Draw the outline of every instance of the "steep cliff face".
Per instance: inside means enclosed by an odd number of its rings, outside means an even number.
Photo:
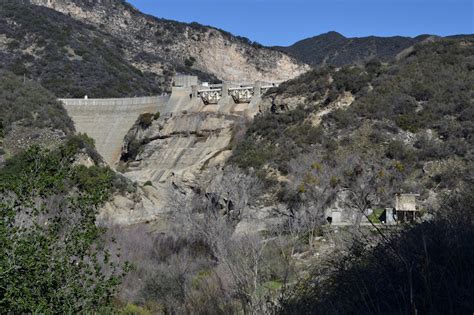
[[[195,174],[214,161],[223,161],[232,138],[232,133],[235,126],[243,122],[243,118],[239,116],[205,112],[197,112],[193,113],[184,113],[162,118],[153,122],[149,127],[143,127],[137,123],[127,136],[125,146],[127,150],[135,150],[136,154],[126,173],[128,177],[142,183],[149,181],[153,183],[167,182],[171,178],[179,178],[184,181],[192,181]]]
[[[100,219],[105,222],[126,225],[148,221],[152,221],[166,215],[174,198],[175,194],[189,195],[196,186],[200,176],[207,168],[222,166],[231,153],[229,149],[235,128],[244,122],[242,116],[205,112],[171,114],[154,121],[151,125],[144,126],[138,121],[128,134],[125,141],[123,157],[124,162],[122,166],[124,175],[138,184],[138,191],[132,195],[125,196],[118,195],[102,209]]]
[[[222,80],[248,81],[253,80],[264,80],[269,81],[290,79],[308,70],[308,66],[299,62],[285,54],[250,42],[249,40],[233,36],[226,32],[194,23],[190,24],[181,23],[157,18],[143,14],[124,1],[118,0],[92,0],[88,1],[66,0],[29,0],[34,4],[48,7],[68,15],[87,24],[93,25],[106,32],[124,41],[126,56],[136,67],[143,71],[148,71],[159,74],[168,71],[166,64],[171,63],[179,72],[209,73]]]

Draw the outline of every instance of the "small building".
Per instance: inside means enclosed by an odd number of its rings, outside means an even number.
[[[419,194],[407,194],[397,193],[395,196],[395,211],[398,222],[413,222],[420,214],[417,204],[416,198],[420,196]]]

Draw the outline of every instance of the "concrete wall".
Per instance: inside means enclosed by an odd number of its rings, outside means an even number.
[[[159,97],[143,97],[131,98],[109,99],[60,99],[63,103],[69,115],[74,122],[77,132],[86,133],[95,140],[96,147],[98,151],[108,163],[112,166],[117,163],[120,157],[123,141],[125,136],[141,114],[146,113],[164,112],[170,96],[161,96]]]

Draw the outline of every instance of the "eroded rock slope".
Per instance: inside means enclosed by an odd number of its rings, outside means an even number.
[[[125,176],[138,184],[138,193],[127,196],[118,196],[103,209],[101,219],[111,223],[130,224],[154,220],[168,212],[169,206],[176,193],[186,194],[196,188],[198,179],[202,172],[209,167],[220,166],[224,164],[231,152],[229,149],[233,136],[234,129],[244,122],[244,118],[238,115],[204,112],[170,114],[153,121],[150,125],[144,126],[139,119],[126,137],[121,167]]]
[[[30,0],[34,4],[48,7],[68,15],[85,23],[95,26],[109,34],[123,41],[127,59],[131,61],[138,69],[164,75],[171,70],[177,70],[181,72],[191,72],[205,74],[210,74],[222,80],[241,81],[265,80],[269,81],[290,79],[308,70],[308,66],[281,52],[267,48],[243,38],[233,36],[229,33],[210,27],[206,27],[196,23],[188,24],[156,18],[143,14],[124,1],[118,0],[94,0],[90,1],[68,0]]]

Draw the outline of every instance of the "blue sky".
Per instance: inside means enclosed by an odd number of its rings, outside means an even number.
[[[396,35],[415,36],[428,33],[437,35],[468,34],[474,33],[474,0],[127,0],[135,7],[146,13],[159,17],[186,22],[198,22],[205,25],[211,25],[225,30],[237,35],[244,36],[266,45],[289,45],[299,40],[330,31],[337,31],[348,37],[375,35],[380,36],[392,36]]]

